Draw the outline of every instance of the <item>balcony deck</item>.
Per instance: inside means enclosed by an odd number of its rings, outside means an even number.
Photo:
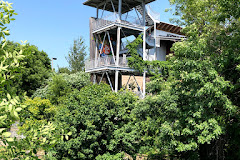
[[[107,16],[103,18],[96,19],[94,23],[93,21],[92,28],[92,33],[100,33],[107,30],[115,28],[118,26],[132,30],[136,30],[140,32],[142,32],[144,30],[144,26],[142,24],[142,19],[141,19],[134,17],[128,16],[127,19],[124,20],[124,17],[121,21],[120,19],[119,21],[118,14],[114,13],[112,14]]]
[[[95,62],[95,59],[89,60],[88,59],[85,63],[85,72],[91,73],[95,73],[103,71],[112,70],[119,70],[128,72],[129,71],[136,71],[128,66],[126,57],[119,57],[119,63],[120,64],[116,65],[113,57],[111,56],[107,56],[105,57],[99,57]]]

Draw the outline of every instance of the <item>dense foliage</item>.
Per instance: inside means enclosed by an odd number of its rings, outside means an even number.
[[[14,89],[18,94],[22,94],[26,92],[28,96],[31,96],[36,89],[40,87],[44,80],[50,76],[51,69],[51,65],[50,60],[47,54],[43,51],[39,51],[37,47],[29,44],[21,45],[18,43],[7,41],[7,44],[4,49],[8,52],[11,53],[15,51],[20,52],[20,49],[21,50],[24,57],[20,62],[19,66],[20,70],[17,72],[15,72],[15,78],[11,87],[12,91]]]
[[[155,78],[148,87],[150,93],[155,94],[138,103],[133,113],[137,117],[137,121],[143,137],[140,151],[144,153],[153,154],[168,154],[187,159],[239,159],[239,141],[237,137],[239,136],[239,112],[239,77],[240,79],[239,64],[240,60],[239,55],[239,42],[240,6],[239,1],[228,1],[220,0],[216,1],[182,0],[173,0],[170,2],[176,6],[176,14],[181,16],[182,22],[185,26],[183,31],[188,38],[186,41],[175,43],[173,47],[174,55],[167,63],[167,69],[168,73],[156,75],[157,71],[153,73]],[[134,58],[131,62],[132,67],[142,71],[151,67],[152,62],[144,62],[138,58]],[[167,62],[157,62],[163,66]]]
[[[37,97],[33,99],[27,98],[24,103],[25,107],[23,112],[21,115],[22,120],[23,124],[19,129],[20,129],[20,133],[23,132],[25,136],[32,136],[31,128],[36,128],[41,125],[44,124],[46,124],[51,121],[56,113],[57,109],[56,106],[53,106],[48,99],[42,99],[38,97]]]
[[[38,97],[50,99],[51,103],[56,104],[57,104],[61,101],[64,101],[65,96],[69,93],[73,91],[75,89],[79,90],[83,87],[89,84],[90,84],[90,78],[89,74],[82,72],[76,72],[78,73],[68,74],[55,74],[44,82],[40,88],[36,90],[32,97]]]
[[[45,148],[44,147],[48,148],[48,144],[44,143],[35,147],[31,144],[36,144],[36,142],[43,142],[40,138],[45,136],[51,132],[48,132],[54,128],[51,124],[38,126],[38,130],[32,129],[35,135],[32,139],[28,138],[17,140],[13,137],[11,137],[11,133],[7,131],[15,121],[20,119],[19,113],[24,107],[24,105],[21,105],[21,101],[22,97],[19,98],[16,94],[11,88],[15,79],[15,74],[19,73],[20,67],[20,63],[19,61],[23,59],[25,55],[22,55],[22,50],[18,51],[14,50],[12,53],[5,48],[7,44],[5,36],[10,34],[5,24],[9,24],[11,20],[15,20],[11,16],[16,15],[10,3],[2,1],[0,1],[0,6],[1,14],[0,18],[1,30],[0,34],[1,42],[1,51],[0,58],[1,62],[0,71],[0,91],[1,89],[0,98],[0,159],[27,159],[35,157],[36,158],[35,154],[37,149],[41,147]],[[27,153],[25,149],[29,149]],[[43,128],[45,129],[43,134]]]
[[[11,20],[15,20],[11,18],[15,13],[10,4],[3,1],[0,1],[0,7],[1,13],[0,22],[1,26],[0,37],[2,41],[1,42],[1,51],[0,58],[1,62],[0,69],[0,141],[5,144],[12,143],[13,139],[9,137],[11,135],[7,130],[10,126],[17,119],[19,119],[18,112],[23,108],[20,104],[20,99],[13,93],[9,92],[10,85],[12,84],[12,81],[14,77],[14,73],[18,71],[19,61],[23,57],[21,53],[22,52],[18,52],[8,53],[4,48],[5,45],[6,47],[6,40],[5,35],[9,35],[9,31],[5,26],[5,25],[10,23]],[[8,155],[11,156],[13,154],[6,152],[6,146],[4,149],[1,145],[0,148],[0,158],[7,158]]]
[[[72,72],[67,68],[69,67],[58,67],[58,73],[63,73],[70,74]]]
[[[110,87],[105,84],[101,85],[93,85],[87,86],[78,91],[76,90],[69,95],[62,110],[58,112],[56,120],[59,122],[60,128],[66,128],[72,135],[59,144],[56,148],[57,153],[56,157],[60,159],[94,159],[100,155],[108,156],[108,154],[113,155],[124,151],[127,152],[133,152],[134,148],[132,143],[135,141],[134,137],[129,136],[127,137],[123,134],[126,129],[129,133],[131,128],[125,128],[125,124],[131,121],[130,113],[134,106],[134,102],[138,99],[131,92],[119,93],[112,93]]]
[[[133,93],[122,91],[114,94],[106,84],[94,85],[90,83],[90,75],[83,72],[84,66],[85,47],[82,38],[75,41],[68,58],[71,72],[65,68],[59,69],[59,73],[49,74],[50,68],[50,61],[45,52],[38,51],[37,47],[28,44],[24,45],[11,42],[6,43],[5,36],[10,34],[5,25],[11,22],[14,13],[11,4],[1,1],[0,32],[1,43],[0,58],[1,62],[0,69],[0,142],[4,142],[0,149],[0,159],[26,159],[33,158],[37,159],[36,155],[37,151],[45,151],[45,159],[114,159],[119,160],[128,155],[134,156],[138,153],[148,154],[148,158],[162,159],[166,158],[187,159],[239,159],[240,153],[239,109],[240,101],[240,57],[239,53],[240,45],[239,41],[240,35],[240,1],[214,0],[210,1],[200,0],[170,0],[176,7],[176,15],[181,15],[181,21],[186,27],[182,30],[188,38],[184,41],[173,44],[174,56],[168,57],[168,61],[163,62],[157,61],[144,61],[137,53],[136,47],[142,42],[141,35],[132,43],[127,46],[132,56],[128,61],[130,66],[141,72],[148,71],[148,75],[152,75],[151,81],[148,85],[148,96],[140,101]],[[13,138],[8,130],[17,119],[21,123],[20,132],[27,137],[20,139]],[[22,96],[23,91],[32,96],[32,98]]]
[[[1,63],[0,68],[0,159],[37,159],[36,152],[43,149],[47,151],[54,146],[56,142],[60,139],[60,134],[54,134],[55,127],[53,123],[49,122],[46,124],[40,124],[36,127],[32,126],[29,132],[33,133],[31,137],[26,137],[18,138],[11,134],[9,130],[14,123],[22,119],[22,112],[24,112],[25,105],[20,103],[25,100],[22,94],[24,91],[31,92],[32,90],[28,88],[27,90],[22,89],[19,87],[23,84],[22,79],[22,72],[28,59],[28,55],[23,53],[23,48],[28,47],[23,45],[16,44],[9,42],[8,44],[6,41],[6,36],[9,35],[9,31],[6,26],[9,22],[14,20],[13,15],[16,15],[15,11],[12,8],[12,4],[4,1],[0,1],[0,8],[1,12],[0,21],[0,29],[1,27],[0,36],[1,41],[0,58]],[[31,75],[37,72],[30,72],[29,74],[25,74],[25,79],[31,79]],[[39,85],[39,82],[32,82],[35,83]]]

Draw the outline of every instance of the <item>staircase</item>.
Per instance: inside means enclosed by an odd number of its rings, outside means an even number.
[[[149,5],[146,5],[146,10],[145,8],[146,13],[145,18],[146,22],[146,26],[150,26],[154,25],[154,22],[158,23],[160,19],[160,15],[159,13],[155,13],[154,10],[153,12]],[[143,17],[143,9],[141,5],[138,5],[136,8],[136,9]]]
[[[146,26],[150,26],[154,24],[154,22],[147,13],[146,11],[145,21],[146,19]],[[143,16],[143,9],[141,5],[137,5],[139,6],[136,6],[136,10]]]
[[[151,9],[149,5],[146,5],[145,8],[145,14],[146,12],[145,16],[146,26],[153,26],[154,24],[154,30],[156,30],[156,28],[155,28],[157,23],[160,23],[160,14],[155,12]],[[156,39],[158,38],[147,34],[146,37],[146,48],[150,49],[156,47],[160,47],[160,39]],[[136,8],[136,9],[143,17],[143,7],[140,5],[139,4]],[[139,46],[137,51],[140,56],[143,57],[143,52],[141,50],[140,46]],[[146,56],[147,60],[149,57],[147,58]],[[155,51],[156,53],[156,48]]]

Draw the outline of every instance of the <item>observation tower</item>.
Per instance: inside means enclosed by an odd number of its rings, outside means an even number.
[[[116,92],[122,87],[122,76],[129,76],[127,86],[131,76],[134,78],[139,92],[144,98],[145,94],[146,72],[140,73],[127,66],[127,58],[129,55],[128,50],[126,47],[127,43],[124,41],[127,37],[135,38],[142,34],[143,42],[137,49],[139,55],[145,60],[165,60],[166,53],[164,53],[164,44],[162,44],[160,39],[165,37],[163,36],[157,35],[157,26],[171,27],[171,31],[173,28],[175,32],[179,32],[181,28],[168,24],[160,22],[160,14],[153,12],[148,4],[156,0],[104,0],[106,1],[98,0],[88,0],[82,4],[96,8],[96,17],[90,17],[90,59],[85,62],[85,72],[91,73],[91,79],[95,84],[104,81],[110,85],[112,90]],[[140,87],[134,75],[140,75],[142,79],[142,83]],[[133,12],[136,16],[131,16]]]

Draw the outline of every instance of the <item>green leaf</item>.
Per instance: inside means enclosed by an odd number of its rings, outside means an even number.
[[[7,93],[7,96],[8,100],[11,100],[11,97],[9,93]]]
[[[13,142],[15,140],[12,138],[7,138],[5,139],[9,142]]]
[[[11,136],[11,132],[5,132],[1,135],[5,137],[10,137]]]
[[[16,112],[20,112],[22,109],[23,108],[19,107],[15,109]]]
[[[1,133],[5,130],[7,129],[5,128],[0,128],[0,133]]]
[[[68,140],[69,138],[69,136],[67,135],[65,135],[65,139]]]

